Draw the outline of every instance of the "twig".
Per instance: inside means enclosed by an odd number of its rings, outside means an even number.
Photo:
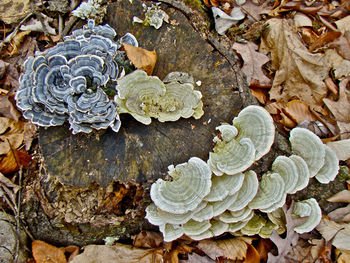
[[[44,22],[44,20],[43,16],[40,12],[36,11],[35,10],[35,14],[38,18],[41,24],[45,35],[48,39],[50,44],[53,45],[54,45],[54,41],[52,40],[51,36],[48,31]]]
[[[10,43],[11,41],[17,33],[21,25],[30,17],[35,13],[33,12],[30,13],[24,18],[22,20],[8,36],[1,42],[0,43],[0,53],[2,49],[5,45],[6,44]]]
[[[72,27],[78,20],[80,18],[73,16],[72,16],[65,26],[62,32],[61,38],[62,38],[68,34]]]
[[[63,18],[61,14],[59,12],[58,17],[58,32],[60,36],[62,35],[63,27]]]

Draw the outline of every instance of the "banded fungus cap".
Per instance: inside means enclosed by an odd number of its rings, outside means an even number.
[[[299,202],[305,203],[310,206],[311,210],[306,222],[302,224],[295,227],[294,230],[295,231],[300,234],[309,232],[313,230],[320,222],[322,217],[322,212],[320,207],[318,203],[314,198],[312,198]],[[297,208],[296,211],[292,211],[295,213],[299,210]]]
[[[338,158],[333,150],[329,147],[325,145],[324,144],[325,152],[325,163],[315,176],[315,177],[320,183],[327,184],[331,181],[333,181],[337,175],[339,170],[339,162]]]
[[[169,166],[169,174],[173,179],[173,181],[165,181],[159,178],[153,185],[152,183],[150,194],[153,201],[157,207],[167,212],[177,214],[183,214],[189,211],[195,210],[202,201],[204,197],[209,193],[211,185],[211,172],[207,164],[201,159],[193,156],[188,162],[174,166]]]
[[[256,150],[255,156],[255,160],[259,160],[263,156],[270,151],[272,145],[274,141],[275,133],[275,128],[273,120],[270,114],[263,108],[259,106],[254,105],[250,105],[242,110],[233,120],[233,125],[238,129],[239,133],[236,140],[243,138],[249,138],[252,142]]]
[[[289,138],[292,148],[293,153],[303,158],[307,164],[309,169],[310,177],[314,177],[323,166],[325,161],[325,149],[324,145],[319,137],[310,131],[304,128],[297,128],[292,129],[290,133],[290,138]]]

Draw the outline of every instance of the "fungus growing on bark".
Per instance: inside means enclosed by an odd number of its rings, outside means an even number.
[[[272,145],[274,141],[275,133],[275,129],[273,120],[270,114],[263,108],[259,106],[252,105],[243,109],[233,120],[233,124],[238,130],[238,135],[236,139],[239,140],[242,138],[249,138],[252,142],[256,150],[255,156],[255,160],[259,160],[263,156],[270,151]]]
[[[333,181],[338,173],[339,169],[339,161],[334,151],[329,147],[325,145],[324,144],[325,152],[325,161],[323,166],[322,167],[315,176],[315,177],[320,183],[327,184],[331,181]]]
[[[320,207],[318,203],[314,198],[309,198],[311,199],[303,200],[305,201],[296,202],[294,207],[293,210],[293,214],[298,217],[302,217],[307,216],[307,221],[304,223],[294,228],[295,231],[300,234],[309,232],[313,230],[320,222],[322,217],[322,212]],[[309,206],[310,209],[306,209],[304,205]]]
[[[155,118],[162,122],[169,121],[175,121],[182,117],[185,118],[193,117],[197,119],[201,117],[204,113],[202,109],[203,104],[201,100],[202,95],[199,91],[195,90],[193,84],[187,83],[182,84],[176,81],[165,84],[157,77],[153,76],[148,76],[143,70],[137,70],[129,74],[118,80],[118,84],[116,88],[119,94],[115,96],[115,100],[119,107],[119,113],[129,113],[138,121],[147,125],[151,123],[151,117]]]
[[[309,169],[310,177],[314,177],[322,167],[324,163],[325,159],[325,148],[320,138],[310,131],[304,128],[294,128],[290,133],[290,137],[289,139],[291,143],[293,153],[303,158],[307,164]]]
[[[87,133],[95,129],[103,129],[110,127],[115,131],[119,131],[120,123],[116,109],[117,105],[106,96],[105,89],[115,81],[120,75],[122,66],[127,64],[126,60],[117,43],[112,40],[116,34],[113,28],[107,25],[96,27],[93,20],[89,20],[87,25],[82,29],[76,30],[61,43],[42,52],[37,52],[35,57],[29,57],[24,64],[25,72],[20,78],[20,86],[15,98],[18,106],[23,112],[23,116],[34,123],[44,127],[62,125],[65,121],[69,121],[73,134],[83,132]]]
[[[168,167],[168,173],[173,179],[173,181],[165,181],[159,178],[152,186],[150,192],[151,197],[156,206],[162,210],[170,213],[181,214],[195,210],[202,201],[204,197],[209,193],[211,185],[211,172],[207,164],[202,160],[196,157],[192,157],[188,162],[174,166],[172,165]]]

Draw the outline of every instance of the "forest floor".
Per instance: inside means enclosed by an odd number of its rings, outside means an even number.
[[[343,191],[328,199],[329,202],[341,202],[342,207],[328,213],[324,212],[320,226],[310,234],[298,235],[294,232],[290,212],[286,219],[286,231],[285,238],[264,239],[258,236],[227,237],[196,242],[186,237],[172,242],[163,242],[162,234],[158,232],[142,231],[126,244],[119,243],[115,240],[106,240],[106,245],[90,245],[84,248],[74,246],[60,247],[32,238],[28,230],[23,232],[25,219],[21,218],[21,203],[26,201],[20,193],[24,178],[39,171],[40,159],[38,144],[38,128],[24,118],[16,106],[14,97],[20,85],[19,78],[24,71],[23,64],[28,57],[56,45],[83,19],[73,15],[72,11],[79,7],[81,0],[24,1],[6,0],[0,6],[0,197],[3,214],[0,215],[0,245],[4,252],[3,263],[10,257],[15,262],[53,262],[57,263],[76,262],[273,262],[269,253],[284,255],[280,262],[350,262],[350,184],[345,186]],[[272,116],[277,126],[287,133],[295,127],[303,127],[312,131],[334,150],[339,158],[342,176],[350,179],[350,94],[350,2],[345,0],[295,0],[203,0],[160,0],[160,7],[167,5],[179,10],[185,14],[202,38],[230,45],[237,56],[251,92],[258,101]],[[104,24],[104,15],[112,1],[88,0],[95,3],[96,13],[90,16],[99,23]],[[5,242],[7,233],[4,229],[18,234],[11,245]],[[24,245],[24,240],[17,237],[22,235],[28,236]],[[168,23],[176,23],[170,17]],[[148,7],[153,3],[144,1]]]

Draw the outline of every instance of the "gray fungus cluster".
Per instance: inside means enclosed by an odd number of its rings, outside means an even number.
[[[115,30],[108,25],[96,26],[93,20],[89,20],[87,25],[82,29],[76,30],[62,42],[42,52],[37,52],[34,57],[29,57],[24,64],[25,72],[20,78],[20,86],[15,98],[18,106],[23,112],[23,116],[39,126],[56,126],[68,121],[73,133],[83,132],[87,133],[95,129],[105,129],[110,126],[114,131],[119,131],[120,123],[115,102],[109,99],[106,93],[107,88],[116,86],[116,80],[125,74],[125,67],[131,66],[124,53],[120,48],[123,43],[138,46],[137,41],[134,36],[128,33],[117,41],[112,41],[116,35]]]
[[[310,178],[314,177],[320,182],[326,184],[335,179],[339,169],[339,162],[334,152],[327,146],[312,132],[303,128],[294,128],[289,135],[293,153],[291,156],[278,156],[273,163],[271,169],[258,179],[258,175],[248,168],[255,162],[269,152],[275,138],[275,128],[272,118],[264,108],[252,105],[245,108],[233,120],[232,124],[222,124],[216,128],[221,134],[214,138],[215,146],[206,162],[196,157],[190,158],[188,162],[168,167],[172,181],[166,181],[159,179],[151,185],[150,195],[153,202],[146,209],[146,217],[151,224],[157,225],[164,236],[164,241],[172,241],[185,234],[194,240],[199,240],[216,236],[229,232],[235,235],[253,235],[257,234],[264,238],[268,238],[275,230],[280,234],[285,231],[284,213],[281,207],[286,203],[287,194],[293,194],[307,187]],[[293,208],[294,217],[306,217],[306,221],[293,229],[297,232],[302,233],[311,232],[321,221],[321,210],[317,202],[314,198],[296,202]]]

